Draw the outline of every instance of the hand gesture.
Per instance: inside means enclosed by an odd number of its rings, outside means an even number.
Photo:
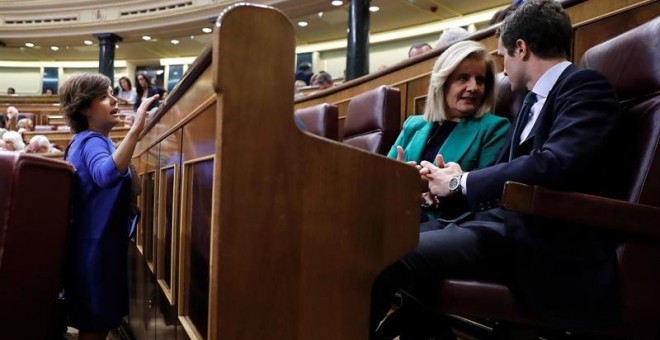
[[[158,94],[155,95],[147,99],[142,101],[139,107],[136,112],[136,118],[132,126],[131,125],[131,130],[140,133],[144,129],[146,118],[147,110],[150,106],[159,96]]]

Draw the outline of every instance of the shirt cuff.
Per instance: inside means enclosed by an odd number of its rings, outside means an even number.
[[[466,185],[467,179],[469,172],[464,172],[466,173],[463,173],[460,179],[460,180],[461,191],[464,197],[465,196],[467,195],[467,190]]]

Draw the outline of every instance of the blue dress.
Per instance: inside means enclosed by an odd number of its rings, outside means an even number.
[[[127,262],[130,213],[131,177],[130,170],[122,175],[115,165],[112,155],[115,149],[110,139],[96,132],[85,131],[74,136],[66,158],[76,169],[76,184],[74,196],[73,226],[67,261],[66,293],[72,326],[84,332],[101,332],[116,328],[120,325],[121,318],[128,314],[128,273]]]

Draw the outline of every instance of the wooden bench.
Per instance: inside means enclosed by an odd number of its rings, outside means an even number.
[[[136,260],[136,277],[142,277],[142,283],[134,282],[138,294],[131,304],[130,328],[138,338],[153,338],[152,329],[143,326],[157,311],[178,316],[171,327],[184,329],[188,337],[195,339],[367,339],[371,284],[377,274],[387,265],[413,248],[417,241],[419,210],[419,175],[412,167],[300,131],[293,122],[293,88],[282,84],[293,83],[294,37],[291,23],[278,11],[261,6],[240,5],[231,7],[219,17],[212,50],[208,49],[199,57],[143,134],[137,149],[135,161],[143,185],[140,203],[143,218],[138,230],[137,248],[142,257]],[[151,291],[152,278],[159,292],[148,307],[143,303],[150,298],[139,294]],[[166,325],[154,332],[163,334]]]
[[[36,135],[43,135],[47,137],[51,143],[56,144],[63,151],[69,143],[72,138],[74,134],[69,131],[27,131],[23,133],[23,138],[26,143],[30,141],[30,139]],[[126,135],[129,129],[130,128],[124,127],[115,127],[110,131],[109,136],[115,143],[121,141]]]

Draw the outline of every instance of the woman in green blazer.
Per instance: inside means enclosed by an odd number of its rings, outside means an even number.
[[[463,41],[453,44],[437,59],[431,74],[424,114],[409,117],[404,124],[403,129],[389,152],[388,157],[411,163],[417,164],[424,160],[434,163],[440,154],[443,162],[456,162],[466,171],[483,167],[494,161],[499,150],[504,143],[510,124],[507,119],[488,113],[494,107],[496,65],[482,44],[472,41]]]

